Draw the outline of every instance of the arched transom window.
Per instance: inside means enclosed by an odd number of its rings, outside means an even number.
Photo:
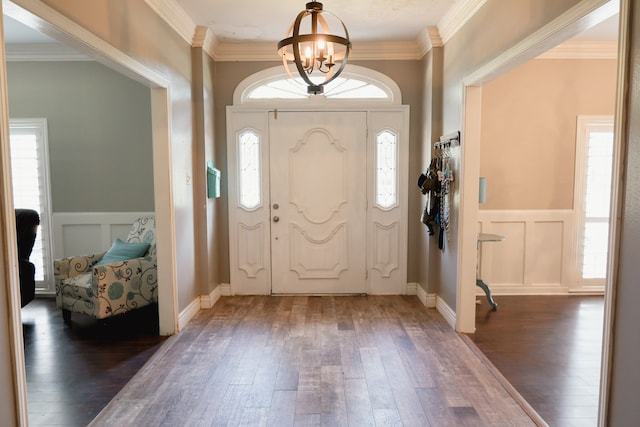
[[[309,98],[333,100],[363,100],[386,103],[397,104],[401,103],[400,91],[396,83],[384,75],[373,70],[353,65],[349,65],[348,71],[343,72],[340,77],[325,86],[323,95],[309,95],[305,84],[301,78],[293,79],[284,72],[282,66],[274,67],[252,75],[239,84],[234,95],[234,105],[257,103],[267,100],[295,101]],[[318,77],[318,81],[322,81],[324,77]],[[315,80],[312,75],[311,80]]]

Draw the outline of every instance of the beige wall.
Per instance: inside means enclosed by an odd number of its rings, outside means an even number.
[[[433,142],[437,141],[442,134],[441,108],[442,102],[442,69],[443,47],[433,47],[423,59],[423,102],[421,123],[422,129],[420,153],[420,171],[424,172],[431,161],[432,153],[431,148]],[[417,245],[414,250],[418,255],[418,274],[417,283],[428,293],[433,294],[438,292],[437,283],[430,282],[429,275],[439,275],[440,266],[438,259],[438,234],[429,237],[427,227],[420,223],[419,232],[415,234]],[[420,196],[420,209],[424,210],[430,198],[430,194]],[[411,192],[416,192],[417,186],[410,180],[412,187]],[[415,222],[415,217],[409,219]]]
[[[447,134],[461,129],[463,113],[463,80],[483,65],[540,28],[579,2],[579,0],[488,0],[478,11],[444,46],[443,76],[442,132]],[[458,267],[457,247],[458,225],[461,195],[459,185],[461,179],[456,179],[452,187],[451,237],[444,251],[436,251],[436,259],[430,258],[439,265],[439,271],[434,270],[429,273],[429,288],[433,285],[439,287],[439,295],[447,305],[455,310]],[[453,165],[459,170],[461,160],[459,150],[454,150]],[[420,243],[424,245],[428,244],[424,239]],[[429,141],[422,142],[430,145]]]
[[[482,91],[482,131],[480,175],[487,178],[487,203],[480,205],[480,209],[495,210],[522,209],[573,209],[573,203],[576,126],[577,115],[614,115],[617,60],[583,59],[535,59],[483,86]]]

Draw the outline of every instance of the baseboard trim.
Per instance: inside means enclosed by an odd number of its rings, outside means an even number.
[[[415,295],[417,294],[417,290],[420,286],[416,283],[407,283],[404,287],[404,295]]]
[[[208,309],[212,308],[222,295],[221,286],[219,285],[214,288],[214,289],[210,294],[206,295],[200,297],[200,309]]]
[[[427,293],[420,285],[419,287],[418,285],[416,294],[419,299],[423,304],[423,305],[428,306],[427,303]]]
[[[219,286],[221,292],[221,296],[230,296],[232,295],[232,291],[231,286],[230,284],[221,283]]]
[[[195,298],[179,315],[178,324],[178,331],[181,331],[191,320],[200,310],[200,297]]]
[[[437,294],[428,294],[418,283],[417,286],[417,290],[416,294],[417,296],[423,304],[424,305],[428,308],[436,308]]]
[[[489,283],[488,284],[493,296],[525,295],[568,295],[570,291],[569,287],[557,285],[542,285],[522,286],[517,284],[511,285],[497,285]],[[485,295],[483,291],[477,288],[477,296]]]
[[[454,310],[450,307],[448,305],[443,299],[438,296],[436,298],[436,308],[438,311],[455,331],[456,325],[456,314]]]
[[[425,304],[427,308],[436,308],[437,302],[437,294],[426,294],[426,304]]]

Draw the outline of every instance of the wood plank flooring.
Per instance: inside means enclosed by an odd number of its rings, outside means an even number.
[[[55,299],[37,298],[22,309],[22,316],[27,383],[27,395],[30,426],[52,426],[79,427],[88,425],[91,421],[122,388],[155,352],[167,338],[158,336],[157,310],[150,306],[109,322],[100,322],[83,315],[73,313],[71,327],[64,325],[60,309],[55,308]]]
[[[492,311],[483,297],[476,311],[476,333],[468,336],[544,420],[552,427],[595,427],[597,423],[604,305],[603,296],[566,296],[501,296],[495,299],[499,306],[497,311]]]
[[[201,311],[179,335],[169,338],[152,358],[97,417],[92,424],[96,426],[330,426],[527,426],[535,425],[478,358],[435,310],[425,308],[415,296],[350,296],[346,297],[278,296],[221,297],[212,309]]]

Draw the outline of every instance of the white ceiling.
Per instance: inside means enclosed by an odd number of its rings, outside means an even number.
[[[467,0],[324,0],[324,9],[337,15],[347,26],[352,41],[415,41],[427,26],[436,26],[453,5]],[[287,29],[297,14],[304,9],[305,2],[297,0],[279,0],[268,3],[260,3],[253,0],[173,0],[178,3],[197,25],[208,26],[220,41],[242,43],[276,41],[284,38]],[[8,45],[58,43],[54,39],[27,27],[5,15],[4,20],[5,40]],[[617,40],[618,17],[615,15],[575,38],[581,40]]]
[[[415,41],[426,26],[436,26],[445,14],[454,4],[464,0],[326,0],[322,2],[324,10],[334,14],[343,21],[348,30],[351,39],[361,41]],[[227,42],[277,41],[285,37],[285,33],[299,12],[305,9],[306,2],[302,0],[281,0],[266,2],[251,0],[175,0],[185,11],[197,25],[208,26],[220,41]]]

